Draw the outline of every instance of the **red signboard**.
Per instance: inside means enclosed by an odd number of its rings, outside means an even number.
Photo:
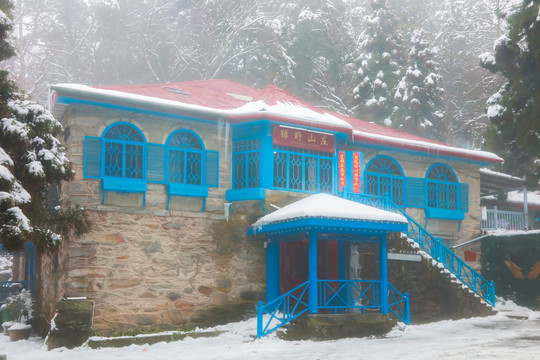
[[[360,193],[360,153],[354,152],[353,155],[353,192],[356,193]]]
[[[338,153],[338,161],[339,181],[339,191],[343,191],[343,189],[346,185],[346,159],[345,152],[341,151],[339,152]]]
[[[331,153],[335,153],[335,140],[334,135],[317,132],[284,126],[277,125],[273,127],[273,144],[278,145],[305,149]]]

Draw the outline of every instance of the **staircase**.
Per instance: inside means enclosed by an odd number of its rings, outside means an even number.
[[[443,244],[440,238],[436,238],[414,220],[407,213],[388,198],[362,194],[347,194],[346,198],[360,203],[403,215],[407,220],[409,224],[407,235],[411,239],[424,251],[453,275],[470,290],[492,307],[495,307],[495,288],[493,282],[489,282],[479,274]]]

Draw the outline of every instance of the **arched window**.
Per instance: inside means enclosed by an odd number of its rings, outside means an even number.
[[[201,140],[194,132],[187,130],[178,130],[169,136],[167,143],[168,182],[172,184],[204,185],[203,173],[203,169],[205,158],[204,146]]]
[[[450,167],[444,164],[435,164],[429,169],[426,177],[427,187],[427,204],[428,208],[432,208],[448,210],[458,210],[459,206],[458,202],[459,196],[459,191],[460,187],[456,175]]]
[[[378,156],[371,161],[366,168],[366,193],[371,195],[382,196],[389,196],[394,203],[398,205],[403,205],[404,193],[404,174],[399,164],[392,158],[385,156]]]
[[[105,130],[103,137],[103,173],[105,177],[109,177],[129,179],[144,179],[144,172],[145,140],[139,129],[132,125],[127,123],[115,123]]]

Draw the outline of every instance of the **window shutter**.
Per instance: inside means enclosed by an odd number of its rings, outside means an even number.
[[[405,179],[406,183],[406,200],[405,207],[418,207],[422,208],[426,206],[425,197],[425,178],[416,178],[408,177]]]
[[[95,137],[85,136],[84,161],[84,178],[101,178],[101,163],[102,159],[101,152],[101,137]]]
[[[461,200],[460,206],[460,210],[464,212],[468,212],[469,210],[469,185],[465,183],[460,183],[460,202]]]
[[[206,171],[205,182],[207,186],[214,187],[219,187],[219,152],[215,151],[206,151]]]
[[[164,145],[148,143],[147,146],[147,153],[146,180],[150,182],[165,182],[166,171],[165,168],[165,159],[166,149]]]

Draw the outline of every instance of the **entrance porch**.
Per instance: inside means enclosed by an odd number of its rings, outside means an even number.
[[[387,237],[389,233],[406,231],[408,222],[402,215],[392,213],[326,194],[317,194],[287,206],[261,218],[250,229],[250,233],[266,233],[267,240],[266,305],[259,301],[258,310],[258,337],[262,337],[305,313],[355,313],[371,310],[386,314],[390,312],[403,322],[409,324],[408,295],[400,292],[388,282],[387,265]],[[378,250],[379,273],[377,278],[369,279],[360,279],[349,267],[351,256],[351,246],[358,243],[372,243]]]

